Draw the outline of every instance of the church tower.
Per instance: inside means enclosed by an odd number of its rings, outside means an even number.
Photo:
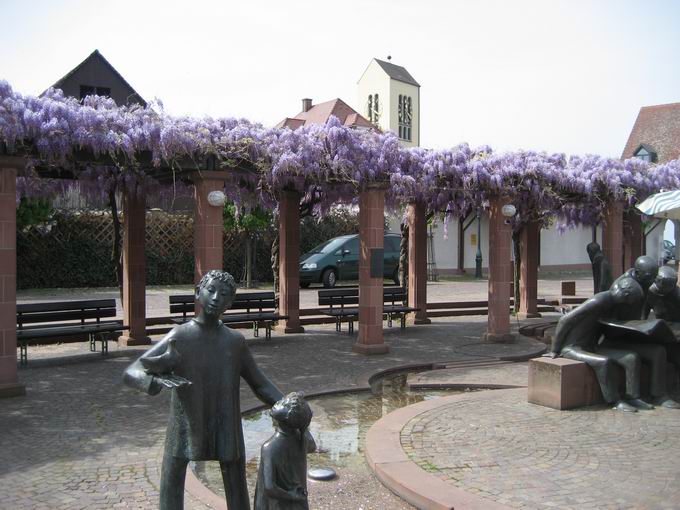
[[[393,131],[406,147],[420,146],[420,131],[419,127],[420,113],[420,86],[405,68],[385,61],[373,58],[358,82],[358,111],[372,123],[384,131]]]

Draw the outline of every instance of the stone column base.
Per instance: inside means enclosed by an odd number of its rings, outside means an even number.
[[[540,318],[543,316],[540,313],[536,312],[520,312],[516,314],[519,319]]]
[[[483,339],[488,342],[497,343],[513,343],[515,340],[515,335],[508,333],[504,334],[490,333],[486,332],[484,335]]]
[[[128,347],[146,345],[151,345],[151,338],[147,336],[139,338],[140,337],[132,337],[125,335],[121,335],[118,339],[118,344],[121,346]]]
[[[431,320],[428,318],[414,318],[413,323],[415,325],[431,324]]]
[[[388,353],[389,349],[388,345],[384,343],[378,344],[371,344],[355,343],[352,347],[352,351],[356,353],[367,355],[382,354]]]
[[[272,329],[279,332],[286,334],[304,333],[305,331],[304,326],[291,326],[284,324],[276,324]]]
[[[7,398],[19,396],[24,396],[26,393],[25,385],[18,383],[11,383],[9,384],[0,384],[0,398]]]

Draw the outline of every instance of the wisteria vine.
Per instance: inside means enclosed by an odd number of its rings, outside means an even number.
[[[332,117],[325,125],[309,125],[296,130],[270,128],[242,119],[174,117],[165,113],[159,103],[148,106],[118,106],[108,98],[92,96],[81,102],[51,88],[41,97],[24,96],[14,91],[6,81],[0,81],[0,139],[8,153],[27,157],[27,170],[18,180],[17,190],[22,196],[43,195],[57,191],[62,184],[50,185],[32,169],[36,165],[68,169],[93,193],[105,194],[114,186],[143,193],[165,189],[153,177],[159,170],[173,172],[190,161],[199,169],[211,157],[218,169],[232,169],[234,177],[226,186],[227,195],[240,205],[260,204],[275,209],[281,191],[295,191],[321,216],[335,204],[356,202],[359,189],[378,182],[386,187],[386,204],[394,210],[411,201],[425,202],[428,212],[448,217],[466,216],[473,209],[487,206],[490,198],[501,194],[517,207],[516,230],[531,220],[545,224],[554,220],[567,227],[595,224],[601,220],[604,209],[613,200],[625,201],[630,206],[661,189],[680,189],[680,161],[652,166],[639,159],[620,160],[592,155],[574,156],[528,151],[494,153],[490,147],[471,148],[465,144],[442,150],[402,147],[395,134],[348,128]]]

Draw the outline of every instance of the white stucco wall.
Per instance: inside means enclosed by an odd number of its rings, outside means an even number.
[[[586,245],[592,241],[592,227],[584,227],[566,231],[561,235],[555,227],[542,230],[540,239],[541,249],[540,261],[542,270],[589,270],[590,262],[586,250]],[[444,237],[444,224],[440,221],[434,225],[434,244],[436,265],[441,274],[453,274],[458,268],[458,221],[454,219],[447,225],[448,236]],[[469,273],[474,272],[477,249],[476,243],[477,231],[477,222],[475,218],[464,233],[464,268]],[[647,235],[646,254],[658,260],[661,252],[661,244],[664,231],[662,224]],[[488,265],[488,218],[484,215],[481,219],[481,243],[483,267],[486,272]],[[389,217],[389,232],[399,233],[402,216]],[[600,226],[596,230],[596,241],[602,245],[602,232]]]
[[[541,266],[556,266],[589,265],[590,261],[585,247],[592,241],[592,227],[584,227],[566,231],[560,234],[554,225],[550,229],[542,229],[540,237],[541,251],[540,260]],[[601,229],[597,228],[597,242],[602,243]]]
[[[663,239],[664,229],[664,225],[660,225],[647,234],[646,241],[646,254],[661,262],[662,253],[661,248],[661,244]]]

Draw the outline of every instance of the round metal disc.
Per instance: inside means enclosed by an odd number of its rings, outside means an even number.
[[[335,470],[331,468],[325,467],[320,467],[318,468],[312,468],[308,470],[308,477],[313,480],[326,481],[334,479],[337,475]]]

